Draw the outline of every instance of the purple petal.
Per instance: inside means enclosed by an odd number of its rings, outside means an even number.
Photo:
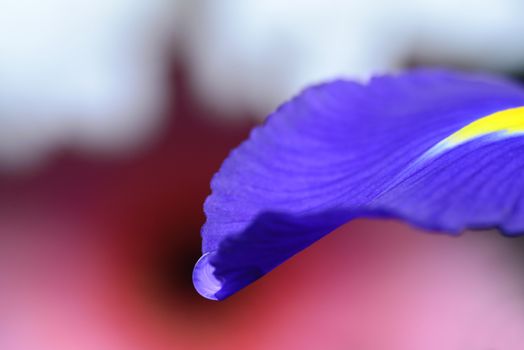
[[[366,86],[347,81],[337,81],[310,88],[278,109],[263,126],[254,129],[249,139],[232,152],[212,181],[212,192],[205,204],[207,219],[202,231],[204,256],[196,265],[193,276],[195,287],[203,296],[212,299],[223,299],[262,276],[295,254],[351,219],[359,217],[390,217],[403,219],[422,228],[457,233],[467,228],[484,228],[497,227],[507,233],[524,232],[524,203],[520,192],[524,189],[523,165],[524,139],[518,131],[510,135],[502,131],[482,134],[454,144],[449,142],[472,123],[495,113],[524,105],[524,90],[516,84],[495,77],[438,70],[414,70],[401,75],[375,78]],[[520,114],[514,113],[513,118],[520,118]]]

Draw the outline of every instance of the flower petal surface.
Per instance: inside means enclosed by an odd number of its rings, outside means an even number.
[[[416,69],[399,75],[373,78],[367,85],[341,80],[309,88],[274,112],[263,125],[254,129],[248,139],[229,155],[211,182],[212,192],[205,204],[206,222],[202,230],[204,255],[195,266],[192,280],[198,292],[210,299],[223,299],[264,275],[292,256],[348,221],[361,217],[398,218],[424,229],[456,233],[465,229],[498,228],[508,235],[524,232],[524,205],[522,193],[524,189],[524,89],[515,83],[494,76],[430,69]]]

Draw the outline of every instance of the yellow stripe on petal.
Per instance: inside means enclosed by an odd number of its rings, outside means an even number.
[[[457,145],[469,141],[478,137],[494,133],[515,134],[524,133],[524,107],[518,107],[500,111],[479,119],[467,125],[445,139],[445,142],[452,145]]]
[[[514,136],[524,135],[524,107],[518,107],[497,112],[478,119],[472,122],[441,141],[428,150],[409,167],[410,169],[455,147],[479,137],[489,135],[496,135],[496,139],[501,139]]]

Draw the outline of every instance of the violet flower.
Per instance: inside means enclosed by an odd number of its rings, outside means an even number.
[[[494,76],[439,70],[413,70],[397,76],[383,76],[372,79],[367,85],[341,80],[309,88],[274,112],[263,125],[253,130],[249,139],[231,153],[211,182],[212,192],[205,204],[206,222],[202,230],[203,255],[194,268],[193,281],[198,293],[209,299],[224,299],[267,273],[284,261],[350,220],[364,217],[401,219],[423,229],[457,234],[466,229],[497,228],[508,236],[524,232],[524,185],[522,152],[524,148],[524,88],[515,83]]]

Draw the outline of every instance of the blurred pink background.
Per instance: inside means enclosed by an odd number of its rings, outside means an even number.
[[[274,102],[290,96],[261,96],[262,106],[241,96],[224,106],[198,87],[196,56],[202,48],[192,50],[190,43],[203,35],[189,35],[206,2],[201,0],[198,6],[178,1],[177,14],[164,19],[188,26],[168,28],[158,43],[161,59],[150,63],[162,82],[156,87],[161,95],[142,103],[144,116],[125,119],[135,92],[123,95],[122,104],[103,105],[95,96],[87,105],[70,101],[63,119],[53,119],[62,100],[44,101],[46,118],[38,119],[39,114],[21,102],[0,105],[0,134],[13,140],[0,145],[0,350],[19,350],[328,349],[354,349],[365,350],[522,349],[524,345],[524,239],[507,239],[496,232],[468,232],[458,237],[426,233],[398,222],[360,220],[347,224],[246,289],[221,303],[205,300],[194,291],[191,281],[192,267],[200,255],[200,228],[204,221],[202,204],[209,191],[209,180],[229,151],[247,137],[250,128],[261,121],[261,110],[272,110]],[[451,63],[461,67],[484,67],[517,75],[524,65],[470,61],[462,54],[454,58],[452,48],[442,60],[429,52],[406,55],[406,60],[395,65],[399,68],[416,63]],[[46,133],[52,123],[61,123],[60,138],[34,141],[32,133]],[[237,77],[215,81],[238,92]],[[0,101],[14,91],[8,84],[0,85]],[[75,116],[82,116],[95,123],[89,132]],[[290,79],[289,87],[310,77]],[[107,125],[106,121],[123,115],[117,123]],[[266,80],[284,81],[278,76],[264,76]],[[124,82],[122,86],[143,81],[139,78]],[[360,68],[365,76],[375,67]],[[0,60],[5,72],[11,62]],[[136,122],[132,131],[119,131]],[[21,121],[14,129],[11,117]],[[224,8],[234,7],[235,3],[228,1]],[[239,23],[247,21],[239,11]],[[165,48],[176,45],[175,54]],[[96,130],[108,131],[101,137]]]

